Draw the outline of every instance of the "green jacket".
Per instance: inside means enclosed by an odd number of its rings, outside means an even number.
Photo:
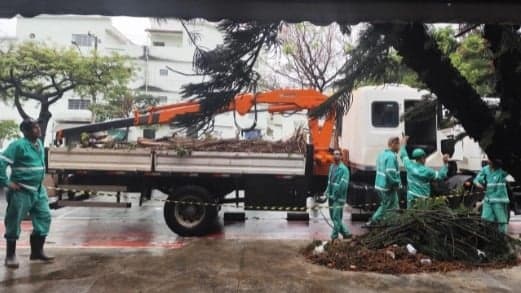
[[[350,177],[349,169],[345,165],[344,163],[340,162],[335,171],[333,171],[335,164],[332,164],[329,169],[328,180],[327,187],[325,193],[330,199],[335,200],[339,200],[345,202],[347,197],[347,193]]]
[[[430,182],[434,180],[442,180],[447,177],[448,169],[447,165],[445,165],[438,171],[410,159],[407,153],[405,146],[400,149],[400,157],[402,161],[407,172],[407,181],[408,197],[429,197],[431,194],[431,187]]]
[[[401,187],[401,181],[398,162],[397,158],[395,153],[388,148],[380,153],[377,159],[376,166],[375,189],[383,191],[389,191],[393,189]]]
[[[32,191],[39,191],[45,175],[45,161],[44,148],[42,142],[39,140],[36,141],[37,146],[33,145],[27,138],[21,138],[11,143],[4,152],[0,154],[0,187],[5,187],[9,185],[9,182],[14,182],[22,186],[24,189]],[[10,179],[7,178],[6,169],[8,165],[11,166],[11,174]]]
[[[489,166],[485,166],[478,174],[474,180],[474,183],[478,183],[486,188],[484,201],[490,203],[509,203],[508,193],[506,183],[506,178],[508,175],[505,171],[500,168],[493,171]]]

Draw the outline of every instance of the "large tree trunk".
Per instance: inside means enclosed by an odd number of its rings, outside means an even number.
[[[42,103],[38,119],[39,121],[39,125],[41,129],[42,134],[41,138],[43,143],[45,143],[46,133],[48,125],[49,122],[52,116],[52,115],[49,110],[49,105],[45,103]]]
[[[486,149],[489,156],[502,159],[505,163],[505,167],[517,180],[521,180],[521,149],[516,141],[521,135],[521,72],[519,71],[521,64],[521,39],[517,31],[519,26],[503,25],[485,25],[484,36],[494,57],[494,63],[496,78],[496,91],[501,98],[499,115],[497,115],[491,140]]]
[[[26,119],[29,118],[29,115],[26,113],[21,104],[20,98],[18,92],[18,90],[15,90],[15,96],[14,101],[15,107],[16,107],[18,112],[22,118],[22,119]]]
[[[49,110],[49,103],[46,101],[42,102],[42,100],[46,100],[43,97],[40,101],[40,105],[41,105],[39,116],[38,115],[39,124],[42,134],[41,138],[43,143],[45,143],[46,133],[47,127],[52,115]],[[21,103],[19,95],[18,96],[16,91],[15,93],[15,97],[14,102],[18,112],[22,118],[22,119],[26,119],[31,118],[25,111]]]
[[[501,120],[497,120],[478,94],[461,74],[454,67],[448,58],[442,54],[435,41],[428,33],[425,26],[421,24],[411,24],[409,25],[376,25],[389,39],[395,48],[402,57],[405,64],[418,73],[419,77],[438,98],[445,107],[450,110],[461,123],[470,137],[478,141],[487,154],[492,157],[504,158],[505,169],[519,181],[521,181],[521,149],[518,145],[517,139],[521,134],[519,130],[519,116],[513,116],[517,121],[511,121],[515,127],[509,127]],[[505,94],[510,96],[509,100],[519,102],[517,90],[507,90],[507,87],[519,85],[520,79],[515,75],[511,75],[518,65],[511,57],[504,57],[503,63],[512,65],[503,73],[502,80]],[[518,107],[517,103],[508,103],[508,107]]]

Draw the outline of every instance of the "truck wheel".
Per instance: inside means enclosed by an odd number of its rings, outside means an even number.
[[[214,203],[208,191],[204,188],[197,186],[186,186],[179,189],[172,195],[168,199],[176,202],[165,202],[164,209],[164,216],[166,223],[171,230],[181,236],[200,236],[207,233],[214,223],[218,213],[218,209],[217,205],[204,205],[204,203]]]

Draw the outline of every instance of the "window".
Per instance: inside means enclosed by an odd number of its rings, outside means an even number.
[[[155,136],[156,130],[152,128],[145,128],[147,129],[143,129],[143,137],[147,139],[155,139]]]
[[[159,41],[153,41],[153,46],[163,47],[165,46],[165,42]]]
[[[161,69],[159,70],[160,76],[167,76],[168,74],[168,70],[166,69]]]
[[[68,102],[68,109],[71,110],[88,110],[90,106],[90,103],[91,101],[87,99],[69,99]]]
[[[90,36],[87,34],[73,34],[72,37],[72,43],[78,45],[76,46],[90,47],[92,46],[94,42],[94,38]]]
[[[375,127],[397,127],[399,123],[399,107],[397,102],[372,102],[372,125]]]
[[[156,97],[158,104],[163,104],[167,103],[167,96],[158,96]]]

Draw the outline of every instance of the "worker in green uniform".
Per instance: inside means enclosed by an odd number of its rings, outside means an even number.
[[[383,219],[387,214],[391,210],[399,208],[399,204],[397,191],[402,187],[401,182],[399,166],[396,154],[400,148],[400,142],[398,137],[391,137],[388,141],[388,148],[381,152],[378,156],[376,166],[375,188],[380,200],[380,204],[376,212],[372,215],[371,220],[362,226],[364,228],[368,228],[373,224]]]
[[[402,140],[402,146],[400,150],[400,157],[407,172],[407,208],[412,208],[415,200],[422,198],[428,198],[431,194],[431,181],[438,180],[444,180],[447,176],[449,155],[443,155],[443,161],[444,165],[437,171],[429,167],[425,166],[426,154],[424,150],[420,148],[414,149],[411,155],[413,161],[409,157],[406,148],[408,138],[406,135]]]
[[[338,238],[340,233],[344,239],[351,237],[351,233],[350,232],[343,222],[343,210],[346,202],[348,186],[350,177],[349,171],[345,164],[341,161],[342,157],[340,150],[335,150],[333,154],[334,156],[334,162],[330,167],[328,177],[328,182],[327,187],[324,193],[328,200],[330,216],[333,223],[333,230],[331,234],[331,239],[334,240]]]
[[[16,242],[20,234],[20,223],[29,212],[32,219],[33,232],[30,237],[31,251],[30,260],[53,261],[52,257],[47,256],[43,251],[43,246],[50,227],[51,217],[46,190],[42,184],[45,173],[44,147],[40,139],[41,131],[37,121],[30,119],[26,119],[21,123],[20,128],[25,137],[11,143],[4,152],[0,154],[0,188],[7,187],[6,197],[8,202],[4,221],[5,225],[6,252],[5,265],[15,269],[19,264],[16,258]],[[9,179],[6,174],[6,169],[9,164],[12,171]]]
[[[480,171],[474,180],[474,185],[481,189],[485,189],[485,196],[483,202],[481,216],[483,220],[499,224],[499,230],[506,234],[508,225],[509,201],[508,193],[506,183],[506,178],[508,175],[502,168],[502,161],[498,159],[489,160],[489,164]]]

